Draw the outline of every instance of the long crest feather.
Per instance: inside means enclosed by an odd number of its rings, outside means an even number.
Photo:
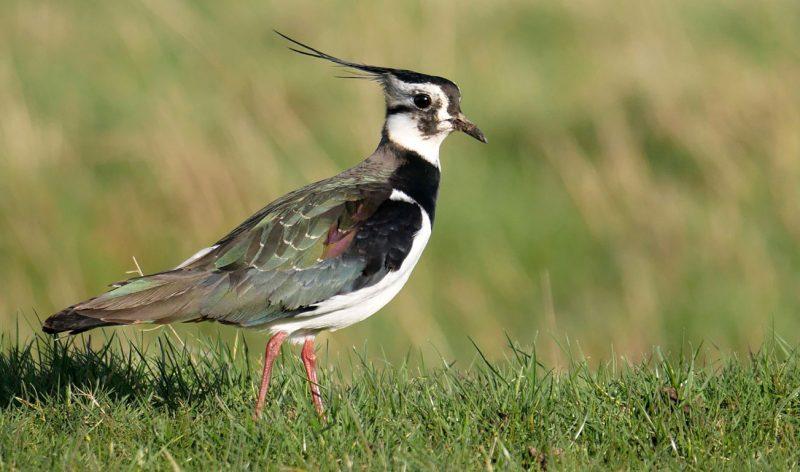
[[[290,46],[289,49],[297,53],[307,56],[329,61],[341,66],[350,68],[367,73],[367,75],[336,76],[342,78],[381,80],[387,74],[393,73],[394,69],[347,61],[328,54],[292,38],[274,29],[276,34],[302,49],[295,48]]]
[[[344,60],[323,52],[308,45],[294,39],[274,29],[276,34],[299,48],[291,47],[288,48],[294,52],[311,57],[326,60],[343,67],[351,68],[366,74],[362,76],[355,71],[355,75],[345,76],[338,76],[342,78],[352,78],[369,79],[377,81],[381,83],[387,91],[391,88],[391,82],[390,78],[394,78],[406,83],[431,83],[439,85],[450,85],[456,88],[458,87],[449,80],[440,76],[429,75],[410,70],[376,66]]]

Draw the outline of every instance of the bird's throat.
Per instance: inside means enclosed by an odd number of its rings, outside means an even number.
[[[425,135],[419,128],[418,124],[408,115],[403,113],[393,114],[388,116],[384,127],[384,131],[386,139],[402,148],[416,153],[425,160],[437,168],[440,168],[439,151],[441,145],[448,133],[444,132],[432,135]]]

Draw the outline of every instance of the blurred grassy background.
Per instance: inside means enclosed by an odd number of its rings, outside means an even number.
[[[556,339],[568,338],[594,359],[621,353],[635,358],[655,343],[674,348],[689,340],[743,351],[759,343],[771,328],[797,343],[800,322],[800,4],[794,1],[686,0],[352,3],[150,0],[129,1],[7,0],[0,3],[0,330],[12,331],[19,316],[26,334],[36,319],[102,290],[107,283],[126,278],[135,256],[146,272],[167,269],[218,238],[265,203],[298,186],[331,175],[368,155],[376,145],[383,112],[379,91],[370,83],[337,80],[332,66],[290,53],[272,31],[273,27],[341,57],[441,74],[460,83],[464,110],[487,133],[489,146],[453,135],[442,149],[444,177],[434,237],[406,290],[376,317],[328,337],[333,352],[364,343],[397,359],[411,348],[464,360],[473,353],[467,335],[493,355],[502,352],[506,333],[522,342],[534,340],[557,361]],[[180,327],[183,333],[219,331],[233,337],[234,329],[207,324]],[[259,352],[262,335],[248,334]]]

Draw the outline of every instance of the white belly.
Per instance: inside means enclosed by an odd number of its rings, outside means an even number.
[[[266,328],[271,332],[288,332],[291,340],[298,341],[307,336],[312,336],[323,329],[333,331],[346,327],[363,320],[375,313],[392,300],[405,284],[419,259],[429,239],[431,232],[431,223],[427,213],[417,205],[422,215],[422,225],[413,240],[411,249],[398,270],[387,274],[382,280],[375,284],[347,294],[334,296],[330,299],[318,304],[315,310],[304,313],[293,318],[277,320]]]

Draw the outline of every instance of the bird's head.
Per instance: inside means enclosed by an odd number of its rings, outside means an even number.
[[[460,131],[484,143],[488,142],[482,131],[461,112],[461,92],[456,84],[445,78],[407,70],[361,64],[340,59],[310,47],[278,32],[275,33],[303,49],[289,48],[294,51],[305,55],[330,61],[334,63],[364,73],[346,77],[368,79],[379,82],[383,88],[386,104],[386,120],[383,131],[384,138],[400,146],[418,153],[428,160],[435,160],[438,164],[438,149],[443,140],[453,131]]]

